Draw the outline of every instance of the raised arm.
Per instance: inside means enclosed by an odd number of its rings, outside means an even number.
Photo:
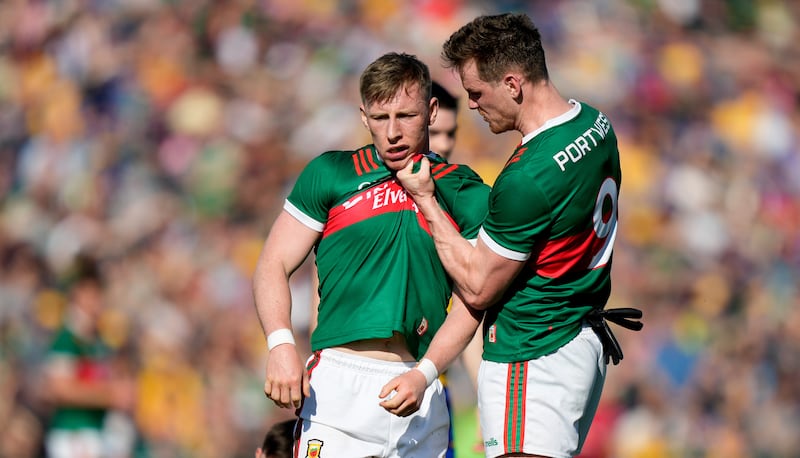
[[[411,164],[397,173],[398,179],[412,197],[429,225],[438,254],[448,273],[453,279],[461,297],[471,307],[478,309],[486,309],[499,299],[505,289],[522,268],[525,262],[505,258],[495,253],[479,237],[475,246],[461,236],[451,223],[437,202],[434,192],[435,186],[430,174],[430,162],[424,156],[421,160],[420,170],[414,174]]]
[[[289,279],[292,273],[303,263],[320,234],[306,226],[284,210],[278,217],[272,227],[260,255],[253,277],[253,286],[255,305],[262,329],[270,347],[267,363],[264,388],[265,394],[279,406],[284,408],[299,407],[303,394],[309,395],[308,377],[301,357],[291,339],[283,338],[291,336],[291,310],[291,298]]]

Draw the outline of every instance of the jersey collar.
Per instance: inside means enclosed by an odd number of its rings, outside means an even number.
[[[540,127],[534,131],[524,136],[520,144],[524,144],[528,142],[540,133],[550,128],[564,123],[577,117],[581,110],[581,104],[572,98],[567,102],[573,105],[571,109],[564,113],[548,120]]]

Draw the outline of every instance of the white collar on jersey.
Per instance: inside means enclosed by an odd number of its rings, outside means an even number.
[[[525,144],[540,133],[552,127],[566,122],[576,117],[581,112],[581,104],[572,98],[567,102],[573,105],[571,109],[564,113],[548,120],[540,127],[534,131],[524,136],[520,144]]]

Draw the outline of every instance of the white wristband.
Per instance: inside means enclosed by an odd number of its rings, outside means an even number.
[[[429,386],[437,379],[439,375],[438,370],[433,362],[427,358],[423,358],[414,369],[420,371],[424,376],[426,380],[426,385]]]
[[[270,351],[274,348],[279,345],[286,344],[290,344],[295,345],[295,341],[293,336],[291,330],[286,328],[282,328],[274,331],[268,335],[267,340],[268,348]]]

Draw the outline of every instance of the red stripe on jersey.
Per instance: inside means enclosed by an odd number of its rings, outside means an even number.
[[[352,156],[353,161],[355,170],[358,176],[361,176],[363,173],[359,165],[357,154],[359,153],[354,153]]]
[[[360,160],[365,172],[369,172],[370,171],[370,167],[368,163],[367,163],[365,151],[366,150],[362,149],[358,151]]]
[[[440,179],[458,168],[458,165],[454,164],[449,167],[434,176],[434,180],[436,180]]]
[[[513,154],[511,158],[507,161],[506,166],[507,166],[520,160],[522,155],[526,152],[528,148],[526,147],[520,149]]]
[[[373,170],[375,170],[379,168],[377,164],[374,161],[374,156],[371,151],[372,150],[366,149],[365,151],[365,155],[369,163]]]
[[[380,214],[409,210],[414,211],[413,201],[395,179],[366,189],[350,198],[342,204],[330,209],[323,234],[323,238],[348,226]]]
[[[341,204],[331,209],[328,214],[328,218],[322,236],[324,238],[344,228],[375,216],[391,212],[414,211],[421,227],[429,234],[431,233],[428,225],[421,213],[417,211],[414,203],[396,179],[391,180],[363,190]],[[446,214],[447,218],[458,231],[457,225],[450,215]]]
[[[573,270],[586,270],[594,256],[604,247],[606,240],[598,237],[594,229],[590,228],[576,235],[548,241],[544,245],[535,256],[531,256],[531,267],[535,270],[536,274],[544,277],[555,278],[560,277]]]

